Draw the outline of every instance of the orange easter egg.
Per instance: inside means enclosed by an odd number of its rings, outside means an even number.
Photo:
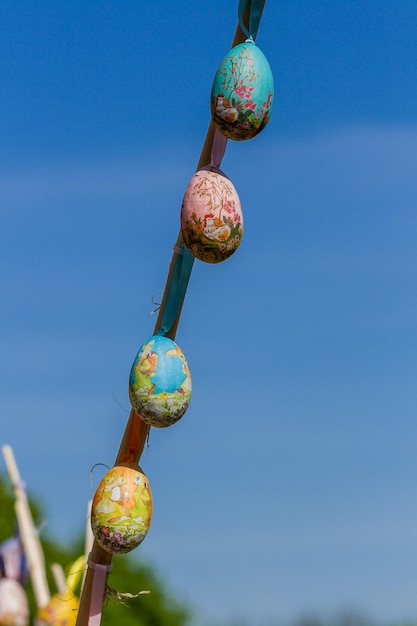
[[[114,467],[108,471],[97,488],[92,504],[91,517],[91,527],[96,540],[103,549],[110,553],[126,553],[136,548],[144,539],[150,527],[152,512],[152,497],[149,482],[146,476],[138,466],[123,464]]]

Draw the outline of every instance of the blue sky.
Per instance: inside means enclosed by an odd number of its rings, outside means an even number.
[[[243,242],[233,258],[217,266],[195,263],[177,336],[191,368],[194,394],[188,413],[170,429],[153,430],[140,464],[149,476],[154,498],[154,517],[149,535],[134,555],[154,564],[174,594],[193,603],[205,623],[242,617],[250,624],[266,625],[272,617],[290,620],[309,610],[325,615],[349,606],[384,620],[417,615],[416,296],[417,89],[416,2],[270,2],[266,3],[257,42],[271,64],[277,93],[271,122],[255,140],[228,144],[222,167],[239,192],[245,221]],[[129,413],[128,376],[137,348],[153,333],[155,301],[161,296],[178,231],[181,199],[197,163],[209,120],[209,96],[214,72],[229,48],[236,25],[237,2],[152,3],[5,2],[0,12],[1,80],[0,256],[1,314],[0,440],[12,446],[30,491],[44,503],[48,517],[47,532],[62,541],[75,537],[84,527],[86,503],[99,482],[99,468],[90,487],[90,469],[97,462],[113,464]]]

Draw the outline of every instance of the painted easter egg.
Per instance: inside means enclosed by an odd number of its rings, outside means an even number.
[[[95,538],[100,546],[109,553],[117,554],[129,552],[137,547],[144,539],[149,529],[152,515],[152,497],[149,482],[146,476],[139,467],[133,464],[122,464],[114,467],[107,472],[98,487],[93,499],[91,513],[91,527]]]
[[[27,626],[29,623],[29,608],[26,595],[22,587],[18,581],[10,578],[2,578],[0,581],[0,626]]]
[[[54,594],[47,605],[39,610],[34,621],[34,626],[75,626],[77,618],[77,614],[79,606],[78,598],[70,590],[65,593],[58,593]]]
[[[234,185],[221,171],[215,168],[203,168],[194,174],[186,190],[183,200],[181,211],[181,226],[184,242],[191,254],[203,262],[214,263],[223,261],[232,255],[241,243],[243,231],[243,218],[240,201]]]
[[[71,564],[68,575],[58,587],[61,587],[58,592],[53,595],[47,605],[39,609],[34,621],[34,626],[75,626],[76,624],[79,602],[74,592],[81,579],[85,569],[85,557],[83,554]]]
[[[270,118],[274,95],[274,89],[272,72],[269,64],[265,56],[251,39],[234,47],[225,57],[218,68],[213,82],[211,94],[211,110],[213,122],[222,134],[231,139],[242,140],[253,138],[265,127]]]
[[[187,409],[191,398],[191,377],[188,365],[183,353],[177,344],[171,339],[161,335],[155,335],[142,345],[132,365],[129,382],[129,395],[132,406],[144,421],[150,426],[165,427],[172,425],[182,417]]]

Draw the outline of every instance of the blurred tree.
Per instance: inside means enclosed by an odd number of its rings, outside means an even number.
[[[0,518],[0,542],[9,537],[13,534],[15,528],[14,499],[11,488],[8,488],[8,484],[5,479],[0,479],[0,509],[1,513]]]
[[[331,618],[325,619],[320,616],[308,614],[297,619],[291,626],[378,626],[377,622],[357,611],[349,610],[347,611],[342,611]],[[417,626],[417,621],[405,621],[395,623],[395,624],[384,622],[385,626]]]
[[[319,616],[307,615],[302,617],[295,622],[294,626],[376,626],[374,622],[370,620],[366,617],[359,613],[350,610],[348,611],[344,611],[329,619],[325,620]]]

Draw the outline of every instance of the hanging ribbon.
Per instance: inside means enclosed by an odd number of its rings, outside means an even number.
[[[255,40],[259,26],[264,2],[263,0],[239,0],[238,11],[238,19],[241,30],[251,39]],[[249,29],[245,24],[243,18],[246,10],[249,5]]]
[[[180,247],[175,246],[174,250],[177,254],[171,279],[164,306],[161,323],[161,327],[156,334],[160,335],[166,335],[172,327],[181,309],[185,296],[194,261],[194,258],[184,244]]]
[[[220,132],[217,128],[215,128],[212,145],[211,152],[211,159],[210,166],[216,168],[220,168],[221,163],[226,149],[227,141],[227,137]]]
[[[94,569],[90,604],[88,626],[100,626],[103,601],[105,590],[108,571],[109,572],[113,566],[94,563],[91,558],[91,554],[88,555],[88,564],[90,568]]]
[[[188,250],[184,243],[181,247],[174,245],[174,250],[177,254],[164,306],[161,322],[161,326],[156,334],[165,336],[169,332],[178,316],[184,300],[190,277],[194,261],[194,257]],[[212,167],[218,169],[225,153],[227,142],[227,138],[215,128],[211,150],[211,162],[207,169]]]

